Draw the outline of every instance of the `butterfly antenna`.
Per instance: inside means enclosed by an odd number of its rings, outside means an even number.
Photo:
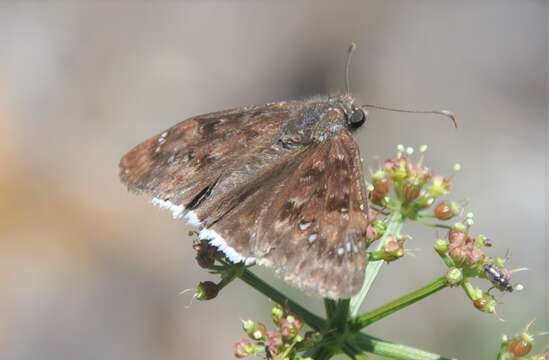
[[[445,110],[413,110],[407,109],[391,108],[382,106],[367,104],[365,105],[361,105],[362,107],[388,111],[408,113],[423,114],[429,114],[442,115],[448,117],[453,123],[456,129],[458,126],[457,121],[455,115],[451,111]]]
[[[345,70],[346,91],[347,94],[351,93],[350,92],[350,80],[349,76],[350,72],[350,67],[352,55],[358,46],[354,43],[351,43],[348,49]]]

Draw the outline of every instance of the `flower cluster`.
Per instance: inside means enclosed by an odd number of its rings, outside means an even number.
[[[451,191],[453,175],[449,176],[434,175],[430,169],[423,164],[424,154],[427,149],[426,145],[420,146],[420,159],[415,163],[410,156],[415,152],[413,148],[399,145],[396,158],[386,160],[382,166],[376,171],[372,172],[370,189],[370,201],[382,211],[387,208],[390,212],[398,211],[406,218],[413,220],[426,215],[424,210],[432,206],[435,200]],[[439,204],[435,210],[435,213],[447,220],[459,213],[459,206],[455,204]],[[454,168],[455,173],[460,170],[460,165],[456,164]],[[390,195],[392,189],[394,196]]]
[[[312,334],[307,335],[307,340],[299,334],[303,326],[303,321],[294,315],[290,314],[284,309],[278,305],[272,309],[272,320],[276,327],[276,330],[268,330],[266,326],[262,323],[257,323],[251,320],[243,321],[243,328],[248,337],[235,344],[235,358],[242,358],[263,354],[267,359],[280,360],[306,360],[299,353],[304,344],[312,338]]]
[[[387,228],[392,216],[397,215],[401,223],[408,219],[423,222],[434,219],[445,220],[451,219],[461,212],[461,206],[455,202],[441,202],[432,207],[436,200],[449,193],[452,188],[452,176],[443,176],[434,174],[424,163],[424,154],[427,149],[426,145],[421,146],[419,150],[420,155],[416,162],[412,157],[415,149],[398,144],[396,157],[387,160],[374,171],[370,170],[372,183],[368,186],[370,203],[369,224],[366,240],[368,247],[377,240],[381,241],[379,247],[369,253],[368,259],[372,261],[383,260],[388,263],[400,258],[405,254],[404,243],[410,237],[401,235],[398,231],[387,234]],[[457,163],[454,167],[454,172],[461,170]]]
[[[513,287],[511,283],[512,272],[505,267],[506,258],[493,258],[485,254],[485,249],[493,245],[485,235],[471,235],[470,229],[474,222],[472,213],[463,214],[464,203],[446,199],[452,190],[452,179],[461,168],[459,164],[454,164],[453,173],[449,176],[437,175],[424,165],[425,145],[420,147],[418,160],[413,160],[414,148],[398,145],[396,157],[385,161],[376,171],[371,171],[371,184],[368,189],[373,210],[370,214],[370,223],[367,239],[368,245],[381,238],[379,248],[369,253],[369,261],[383,260],[387,262],[394,261],[404,255],[404,242],[408,237],[400,235],[399,231],[392,233],[388,229],[387,223],[395,214],[403,220],[412,220],[428,226],[447,229],[446,237],[435,241],[434,248],[449,268],[446,277],[448,286],[462,286],[476,308],[484,312],[496,314],[497,301],[491,293],[492,288],[510,292],[516,289],[520,289],[520,285]],[[491,287],[487,292],[475,287],[469,281],[474,278],[489,280]],[[459,222],[450,225],[445,222],[461,217]]]
[[[453,225],[448,231],[446,239],[439,239],[435,241],[434,248],[449,268],[447,278],[449,285],[454,286],[461,285],[477,309],[483,312],[496,314],[497,301],[491,293],[492,289],[510,292],[516,289],[521,289],[520,285],[513,287],[511,281],[512,271],[505,268],[506,258],[493,258],[485,254],[484,249],[493,246],[485,235],[470,235],[470,227],[473,223],[472,219],[473,215],[469,212],[463,222],[459,222]],[[491,287],[486,291],[472,285],[470,280],[474,278],[481,278],[489,281]]]

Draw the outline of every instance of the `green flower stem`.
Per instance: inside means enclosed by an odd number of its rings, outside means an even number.
[[[383,264],[383,261],[372,261],[366,266],[365,280],[361,289],[351,300],[350,305],[350,312],[351,316],[356,316],[358,313],[362,304],[375,280]],[[402,228],[404,223],[404,219],[399,211],[395,211],[390,217],[386,231],[380,240],[378,240],[378,244],[375,251],[380,251],[382,248],[386,239],[390,236],[398,237]]]
[[[337,303],[332,299],[324,298],[324,304],[327,318],[330,319],[332,318],[336,310]]]
[[[471,301],[475,301],[476,300],[482,295],[482,290],[475,288],[467,279],[462,282],[462,287],[464,290],[467,296]]]
[[[447,281],[445,277],[441,277],[423,287],[379,307],[359,316],[355,317],[352,321],[352,330],[358,330],[364,328],[377,321],[389,315],[420,300],[441,290],[448,286]]]
[[[338,333],[343,334],[346,332],[349,318],[349,311],[350,299],[342,299],[337,302],[336,310],[330,324],[331,328],[334,328],[338,330]]]
[[[276,289],[274,288],[247,269],[245,269],[239,274],[239,278],[275,302],[283,306],[287,306],[294,313],[300,316],[307,325],[316,330],[321,330],[325,325],[325,320],[306,309]]]
[[[497,360],[511,360],[512,358],[507,351],[507,344],[508,343],[504,342],[500,345],[500,347],[499,351],[497,355]]]
[[[354,341],[357,346],[364,351],[392,359],[397,360],[456,360],[448,358],[442,356],[406,346],[407,345],[396,344],[381,340],[363,333],[358,333],[355,337]]]

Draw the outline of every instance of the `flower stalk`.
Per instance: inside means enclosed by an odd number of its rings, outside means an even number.
[[[366,267],[365,274],[365,280],[361,289],[350,301],[350,315],[355,316],[357,315],[364,301],[383,265],[383,260],[379,260],[377,261],[371,261]],[[392,214],[388,221],[388,225],[386,231],[379,241],[375,251],[381,251],[387,239],[392,236],[396,238],[400,237],[400,233],[405,221],[401,214],[397,211]]]
[[[325,320],[311,312],[290,298],[267,283],[247,269],[244,269],[239,276],[240,279],[266,296],[276,303],[289,308],[290,311],[300,316],[308,326],[316,330],[321,330],[325,325]]]
[[[446,277],[440,277],[423,287],[383,305],[364,314],[356,317],[352,320],[352,328],[356,330],[362,329],[372,324],[377,321],[390,315],[397,311],[415,303],[422,299],[435,293],[447,287],[448,283]]]
[[[396,344],[381,340],[377,338],[369,336],[363,333],[358,333],[354,339],[356,345],[365,352],[376,354],[390,359],[399,360],[455,360],[455,359],[442,356],[400,344]]]

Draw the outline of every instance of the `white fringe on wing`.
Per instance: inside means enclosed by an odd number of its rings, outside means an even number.
[[[199,238],[202,240],[208,240],[209,244],[218,248],[233,263],[243,263],[248,266],[254,264],[257,260],[253,257],[245,257],[241,255],[233,248],[229,246],[226,242],[215,230],[204,228],[203,227],[202,223],[194,211],[190,210],[185,212],[183,205],[176,205],[170,201],[157,198],[153,198],[151,201],[152,204],[161,208],[170,210],[172,214],[173,219],[177,219],[184,218],[190,226],[202,228],[199,233]]]

